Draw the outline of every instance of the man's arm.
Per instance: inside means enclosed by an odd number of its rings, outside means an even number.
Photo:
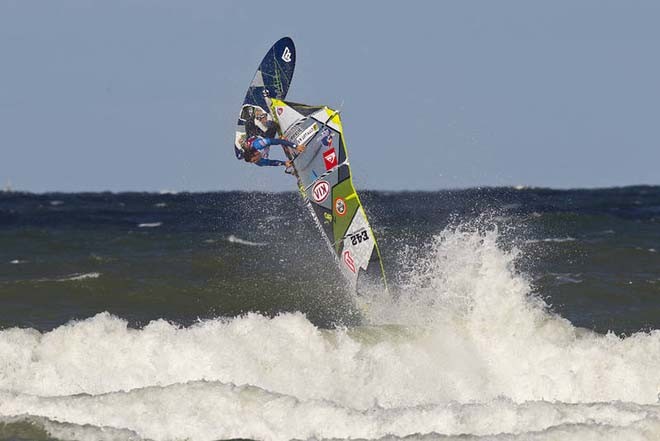
[[[285,161],[267,159],[265,158],[261,158],[259,161],[255,162],[255,165],[260,166],[279,166],[286,165]]]
[[[265,144],[263,148],[267,146],[278,145],[282,145],[290,147],[296,147],[296,144],[285,139],[281,138],[265,138],[262,140]]]

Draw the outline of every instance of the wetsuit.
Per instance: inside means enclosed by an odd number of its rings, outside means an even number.
[[[284,139],[278,138],[274,138],[252,137],[247,140],[247,145],[252,147],[261,152],[261,159],[254,163],[259,166],[278,166],[285,165],[285,161],[273,160],[268,159],[269,149],[271,145],[281,145],[289,147],[296,147],[296,144]]]

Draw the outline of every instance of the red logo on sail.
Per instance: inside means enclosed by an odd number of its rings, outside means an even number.
[[[326,199],[330,192],[330,186],[328,182],[324,181],[319,181],[313,186],[312,193],[313,200],[317,203],[322,203]]]
[[[355,264],[352,256],[350,250],[346,250],[343,254],[343,260],[347,267],[354,273],[356,272]]]
[[[282,107],[277,107],[276,111],[277,111],[278,116],[282,114],[284,110]]]
[[[338,165],[337,156],[334,148],[330,148],[330,149],[324,152],[323,155],[326,170],[329,170]]]

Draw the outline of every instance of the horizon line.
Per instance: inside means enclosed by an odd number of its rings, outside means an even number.
[[[503,190],[524,191],[528,190],[565,191],[598,191],[639,188],[660,188],[660,184],[630,184],[628,185],[619,185],[604,187],[572,187],[560,188],[556,187],[534,186],[519,185],[509,186],[494,186],[490,185],[467,187],[462,187],[431,189],[398,189],[394,190],[382,189],[362,189],[356,192],[385,193],[420,193],[453,192],[476,190]],[[59,190],[37,191],[24,190],[9,188],[0,189],[0,195],[21,194],[37,195],[60,194],[145,194],[164,195],[224,193],[258,193],[275,194],[298,193],[298,190],[241,190],[237,189],[227,190],[171,190],[167,189],[161,190],[123,190],[119,191],[109,190],[95,190],[63,191]]]

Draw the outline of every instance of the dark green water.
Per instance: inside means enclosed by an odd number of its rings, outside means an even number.
[[[339,284],[334,268],[295,194],[210,193],[206,194],[44,194],[0,193],[0,327],[29,327],[46,331],[74,319],[86,318],[106,310],[138,327],[160,317],[185,325],[202,318],[239,315],[253,310],[269,315],[284,311],[303,311],[313,323],[323,327],[359,323],[359,315]],[[412,262],[400,260],[403,248],[423,248],[431,237],[451,225],[473,223],[484,229],[498,225],[502,246],[523,251],[517,267],[533,282],[534,289],[554,310],[580,327],[623,333],[660,327],[660,187],[632,187],[600,190],[482,189],[417,193],[364,192],[363,199],[377,234],[390,281],[396,291],[398,278]]]
[[[660,243],[660,187],[633,187],[601,190],[483,189],[421,193],[366,192],[361,195],[380,245],[392,292],[373,291],[357,297],[345,291],[331,259],[296,194],[33,194],[0,193],[0,440],[54,440],[377,439],[434,439],[657,440],[660,433]]]

